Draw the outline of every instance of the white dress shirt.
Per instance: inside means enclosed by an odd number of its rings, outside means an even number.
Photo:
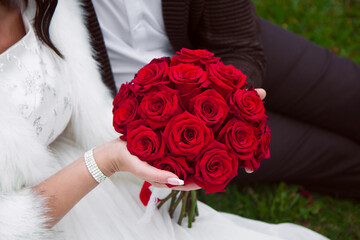
[[[161,57],[174,55],[174,51],[166,34],[162,14],[161,0],[94,0],[93,3],[102,30],[117,88],[123,83],[131,81],[135,73],[152,59]]]

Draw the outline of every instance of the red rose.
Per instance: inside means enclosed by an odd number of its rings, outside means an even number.
[[[155,59],[138,71],[135,77],[132,81],[134,84],[134,90],[138,93],[143,93],[147,91],[152,87],[157,85],[166,84],[170,81],[168,80],[167,76],[169,67],[168,66],[168,58],[162,58],[160,59]]]
[[[214,54],[204,49],[192,50],[184,48],[182,48],[179,53],[178,51],[176,56],[172,57],[171,63],[170,66],[174,66],[179,64],[182,63],[189,64],[193,64],[202,67],[205,71],[206,67],[205,66],[212,63],[218,63],[220,58],[216,57],[214,57]]]
[[[197,66],[188,64],[180,64],[170,68],[169,73],[169,78],[175,85],[175,89],[179,90],[180,96],[185,107],[188,108],[190,99],[202,93],[203,92],[203,88],[207,87],[210,83],[207,77],[207,73]]]
[[[196,163],[195,169],[195,173],[194,177],[197,184],[204,189],[208,193],[224,191],[225,186],[229,183],[231,179],[237,175],[238,163],[237,159],[230,153],[228,148],[224,144],[214,141],[212,146],[210,146],[203,156],[199,157]]]
[[[131,98],[135,98],[135,93],[134,95],[132,88],[134,86],[129,83],[124,83],[126,84],[122,84],[119,91],[115,97],[113,101],[113,107],[114,105],[113,112],[113,113],[118,109],[119,105],[123,100]]]
[[[144,95],[144,97],[141,102],[139,109],[140,115],[147,123],[150,127],[155,128],[159,128],[165,126],[170,119],[170,118],[183,112],[180,106],[180,102],[177,91],[166,87],[162,87],[157,91],[152,91]]]
[[[247,76],[242,73],[239,69],[237,69],[231,65],[225,65],[221,62],[220,62],[216,64],[210,64],[208,68],[209,76],[210,81],[212,82],[211,86],[216,90],[223,96],[227,96],[235,90],[246,86],[247,82],[246,83],[246,78]]]
[[[228,122],[220,132],[218,136],[218,139],[226,143],[226,145],[236,153],[239,158],[240,162],[240,167],[243,167],[246,162],[250,159],[253,158],[253,154],[257,147],[258,143],[253,127],[239,120],[233,118]]]
[[[235,111],[236,116],[247,121],[251,123],[258,123],[265,119],[266,118],[265,111],[262,100],[261,99],[253,87],[252,86],[249,90],[241,89],[239,89],[235,92],[230,100],[230,104],[234,105]]]
[[[264,155],[264,157],[265,159],[270,158],[270,154],[269,147],[271,140],[271,132],[269,127],[267,126],[265,126],[261,139],[259,140],[259,144],[260,148]]]
[[[150,128],[143,125],[145,123],[140,120],[135,121],[128,125],[127,134],[127,147],[130,153],[136,156],[140,159],[147,162],[151,162],[152,160],[162,158],[165,154],[165,147],[163,143],[162,145],[160,134],[155,132]]]
[[[186,94],[190,92],[195,89],[202,87],[207,87],[209,84],[206,72],[204,71],[199,67],[194,65],[184,64],[180,64],[169,68],[169,78],[174,84],[175,82],[175,88],[179,91],[181,95]]]
[[[255,159],[260,163],[261,160],[265,158],[266,159],[270,158],[270,154],[269,147],[271,139],[271,132],[268,126],[265,125],[265,122],[262,122],[261,126],[258,132],[260,133],[257,135],[258,143],[259,143],[256,151],[254,155],[255,155]]]
[[[254,151],[253,158],[251,158],[247,161],[245,162],[245,166],[253,171],[258,169],[262,160],[270,158],[269,143],[270,145],[271,136],[271,132],[268,126],[265,125],[265,121],[263,121],[257,129],[257,135],[258,145],[256,150]]]
[[[178,176],[182,180],[186,181],[188,176],[189,175],[193,173],[193,169],[190,168],[187,163],[185,157],[181,157],[177,156],[167,155],[166,157],[152,161],[152,165],[155,167],[159,169],[166,170],[172,172]]]
[[[173,117],[166,126],[163,135],[163,141],[165,142],[171,153],[186,156],[190,160],[199,155],[205,150],[208,145],[212,143],[213,139],[213,134],[212,130],[207,127],[201,120],[187,112],[185,112],[180,115]]]
[[[191,99],[191,107],[192,113],[205,122],[205,124],[213,128],[214,133],[219,128],[225,119],[229,111],[229,108],[226,102],[222,96],[214,90],[210,89]]]
[[[122,134],[126,134],[126,126],[131,122],[136,119],[137,115],[138,107],[138,103],[136,99],[137,98],[129,98],[127,99],[123,99],[121,102],[117,103],[117,108],[114,112],[113,117],[113,125],[116,131]]]
[[[170,65],[171,60],[170,57],[162,57],[160,58],[154,58],[150,63],[150,64],[153,63],[160,63],[164,62],[168,65]]]

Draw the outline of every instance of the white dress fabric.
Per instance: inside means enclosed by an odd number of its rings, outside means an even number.
[[[55,226],[54,230],[58,231],[61,238],[75,240],[115,240],[119,239],[130,240],[154,239],[159,240],[183,240],[187,239],[202,240],[234,239],[255,240],[278,240],[282,239],[301,240],[321,240],[326,238],[308,229],[292,224],[269,224],[252,220],[229,214],[217,212],[199,201],[199,216],[191,229],[187,228],[186,224],[180,226],[168,216],[166,204],[160,211],[156,210],[148,223],[140,221],[146,210],[138,198],[143,181],[130,174],[124,173],[119,173],[102,183],[86,196]],[[77,104],[80,100],[82,91],[91,91],[89,82],[89,89],[80,88],[75,95],[77,85],[62,77],[64,69],[59,67],[58,59],[51,55],[36,38],[29,24],[28,32],[24,38],[6,51],[0,55],[0,78],[1,84],[5,82],[14,105],[19,107],[16,110],[33,128],[34,133],[43,146],[49,148],[56,159],[53,165],[62,167],[68,164],[83,154],[87,146],[85,138],[91,136],[101,135],[105,128],[100,126],[105,122],[111,124],[111,119],[103,119],[112,116],[97,113],[103,108],[95,108],[96,103],[91,101],[102,96],[96,93],[96,87],[99,93],[103,91],[94,83],[91,99],[84,100],[77,111]],[[85,115],[87,111],[81,112],[82,108],[92,110],[94,115],[102,121],[97,122],[86,117],[77,126],[87,125],[90,120],[91,131],[82,132],[77,128],[72,129],[81,136],[73,138],[67,136],[67,130],[63,131],[66,125],[70,126],[79,120],[78,111]],[[5,239],[26,239],[19,237],[21,232],[26,232],[31,225],[21,224],[13,231],[18,232]],[[63,5],[75,6],[73,0],[63,1],[58,12],[64,12]],[[4,218],[16,222],[27,217],[20,214],[14,218]],[[0,209],[5,210],[6,197],[0,197]],[[15,210],[30,207],[20,205],[9,212],[8,216],[13,216]],[[0,236],[6,236],[6,230],[3,224],[0,228]],[[38,239],[35,234],[30,230],[28,239]],[[0,194],[6,196],[6,191],[0,188]],[[36,119],[46,119],[38,125]],[[28,112],[24,112],[23,104],[27,105]],[[0,221],[4,213],[0,211]],[[67,53],[64,49],[60,48],[61,52]],[[68,61],[72,61],[71,57],[67,57]],[[54,25],[58,21],[54,18]],[[71,119],[69,113],[72,108]],[[41,169],[40,165],[34,167]],[[76,19],[70,18],[75,23]],[[109,109],[112,107],[104,106]]]
[[[27,18],[23,17],[24,23],[27,34],[16,44],[12,46],[0,55],[0,78],[2,82],[2,86],[8,91],[10,99],[17,107],[19,113],[33,125],[36,133],[42,143],[47,145],[53,141],[66,127],[71,115],[72,109],[70,101],[70,87],[66,79],[59,79],[59,70],[55,62],[56,60],[45,50],[38,44],[35,34]]]

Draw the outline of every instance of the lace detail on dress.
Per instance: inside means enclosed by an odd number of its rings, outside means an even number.
[[[65,79],[60,79],[58,66],[54,57],[49,49],[40,44],[33,31],[27,19],[23,18],[28,31],[23,38],[0,55],[0,77],[2,84],[8,91],[9,97],[16,107],[21,115],[30,122],[42,142],[47,145],[51,143],[65,128],[70,119],[72,108],[69,85]]]

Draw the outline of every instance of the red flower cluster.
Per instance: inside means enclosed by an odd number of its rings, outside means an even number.
[[[266,124],[267,118],[263,104],[255,89],[251,87],[247,89],[246,75],[231,65],[225,65],[212,53],[206,50],[195,50],[183,49],[171,59],[167,57],[155,59],[138,71],[133,80],[129,83],[122,85],[113,102],[114,107],[113,111],[114,115],[113,122],[116,131],[122,134],[121,138],[127,140],[127,146],[130,153],[158,168],[173,172],[187,183],[194,182],[205,189],[207,193],[213,192],[224,191],[224,187],[237,175],[237,169],[245,167],[255,170],[259,167],[261,160],[269,157],[270,130]]]

